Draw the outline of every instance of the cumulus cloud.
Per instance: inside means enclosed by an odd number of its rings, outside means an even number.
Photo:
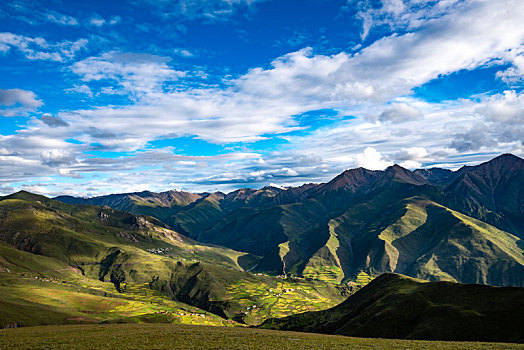
[[[521,124],[524,120],[524,99],[522,94],[518,95],[515,91],[506,91],[501,95],[495,95],[488,98],[482,106],[478,107],[475,111],[490,121],[505,123]]]
[[[18,89],[8,89],[4,90],[0,89],[0,115],[5,117],[26,116],[32,111],[43,105],[42,101],[37,99],[35,92]]]
[[[504,144],[521,143],[524,138],[524,125],[521,120],[524,120],[524,94],[518,94],[514,91],[505,91],[504,93],[492,95],[484,98],[480,103],[474,105],[471,109],[471,113],[476,115],[475,121],[461,131],[456,133],[451,143],[451,147],[460,152],[475,151],[482,149],[493,148],[500,144]]]
[[[161,91],[162,85],[165,81],[176,80],[186,74],[183,72],[174,70],[167,65],[169,58],[162,57],[145,53],[123,53],[114,51],[105,53],[98,57],[92,57],[76,62],[71,68],[73,72],[81,76],[81,79],[85,82],[105,80],[116,81],[125,92],[134,94],[136,96],[150,95],[150,94]]]
[[[393,163],[384,158],[381,153],[376,150],[375,148],[371,147],[367,147],[364,152],[356,156],[356,166],[361,167],[371,170],[383,170],[389,166],[393,165]]]
[[[402,167],[412,170],[420,168],[422,165],[422,163],[416,161],[408,160],[407,161],[401,162],[398,164]]]
[[[42,164],[53,167],[64,164],[69,164],[75,162],[75,156],[69,152],[63,149],[52,149],[41,152]]]
[[[404,148],[402,149],[394,155],[395,160],[408,161],[418,161],[423,160],[428,156],[428,152],[425,148],[421,147],[412,147],[408,148]]]

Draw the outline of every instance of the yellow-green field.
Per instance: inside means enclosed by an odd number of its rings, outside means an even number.
[[[0,279],[0,287],[2,291],[0,298],[0,304],[2,308],[0,312],[0,323],[4,326],[15,323],[24,325],[89,323],[114,322],[149,322],[176,323],[225,326],[236,323],[189,305],[171,300],[158,292],[150,289],[147,285],[127,284],[125,293],[119,293],[112,284],[82,277],[72,278],[68,281],[54,278],[30,276],[23,278],[16,276],[4,277]]]
[[[193,306],[172,300],[169,296],[151,288],[148,283],[122,283],[118,291],[111,282],[106,282],[85,276],[80,271],[54,259],[16,250],[7,246],[0,244],[0,324],[0,328],[11,325],[28,326],[88,323],[137,323],[144,322],[225,326],[242,325],[231,319],[227,319]],[[336,305],[344,299],[333,285],[301,279],[293,282],[283,279],[260,276],[258,280],[246,278],[232,283],[225,289],[221,298],[212,300],[219,302],[236,302],[244,322],[251,325],[259,324],[268,318],[288,316],[300,312],[320,310]]]
[[[272,349],[291,349],[295,350],[306,349],[523,349],[524,345],[518,344],[460,342],[438,342],[355,338],[307,333],[287,332],[234,327],[230,328],[222,327],[153,324],[125,325],[86,325],[64,326],[45,326],[0,330],[0,349]]]
[[[271,283],[253,283],[248,280],[241,280],[227,288],[226,293],[225,301],[229,301],[233,300],[239,303],[243,307],[243,311],[246,315],[244,321],[248,324],[254,325],[259,324],[266,319],[276,317],[283,317],[302,312],[326,309],[335,305],[342,301],[343,298],[338,299],[333,297],[327,299],[326,295],[334,294],[328,291],[329,285],[315,284],[303,279],[297,279],[293,282],[284,279]]]

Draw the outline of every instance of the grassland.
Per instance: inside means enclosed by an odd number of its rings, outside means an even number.
[[[0,313],[0,327],[13,326],[30,326],[47,324],[102,323],[123,322],[128,323],[151,322],[220,325],[230,325],[236,322],[226,320],[206,311],[173,300],[144,284],[127,283],[121,287],[126,292],[119,292],[113,284],[84,276],[77,270],[55,259],[36,255],[14,249],[0,242]]]
[[[147,324],[133,325],[97,325],[51,326],[0,330],[0,349],[114,349],[118,348],[129,349],[268,349],[362,349],[523,349],[524,345],[512,344],[468,342],[452,342],[401,340],[355,338],[307,333],[287,332],[233,327],[229,328],[221,327]]]
[[[230,310],[226,318],[221,317],[185,303],[174,301],[172,297],[158,289],[152,288],[150,283],[123,282],[118,285],[84,275],[81,271],[53,258],[33,254],[15,249],[8,245],[0,243],[0,328],[12,325],[27,326],[80,323],[153,322],[210,325],[234,325],[239,321],[253,325],[258,324],[268,318],[286,316],[299,312],[319,310],[336,305],[344,299],[340,289],[330,284],[314,281],[282,279],[268,276],[256,276],[245,273],[237,272],[241,278],[233,281],[225,280],[214,285],[225,289],[210,295],[210,302],[219,305],[228,304],[223,310]],[[212,278],[225,278],[219,274]],[[200,289],[210,288],[203,285]]]
[[[256,324],[268,317],[281,317],[289,315],[293,310],[293,303],[300,304],[299,311],[320,310],[334,305],[344,299],[340,288],[318,281],[302,281],[297,284],[267,275],[254,275],[242,271],[257,263],[257,257],[218,246],[198,243],[162,226],[155,225],[153,221],[107,208],[66,204],[28,193],[21,192],[0,200],[0,283],[3,292],[0,296],[0,326],[15,324],[26,326],[87,322],[139,322],[150,319],[155,322],[224,325],[239,322]],[[257,290],[246,301],[244,290]],[[269,288],[287,294],[282,297],[276,296]],[[38,316],[33,318],[31,310],[38,310]]]

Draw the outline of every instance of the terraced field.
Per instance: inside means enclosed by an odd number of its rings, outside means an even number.
[[[290,280],[264,276],[252,276],[258,279],[245,278],[228,285],[220,298],[214,300],[239,305],[241,318],[226,319],[188,304],[175,301],[166,294],[151,288],[149,283],[120,283],[118,291],[113,283],[85,276],[78,270],[52,258],[36,255],[21,251],[0,243],[0,251],[2,258],[0,262],[0,327],[84,323],[130,323],[145,322],[226,326],[241,325],[238,321],[253,325],[258,324],[268,318],[289,316],[294,313],[324,309],[336,305],[344,299],[340,290],[333,285],[317,281],[309,281],[302,279]]]
[[[341,302],[344,298],[337,296],[336,287],[327,283],[311,282],[304,279],[296,279],[292,282],[283,278],[281,281],[276,280],[271,283],[253,283],[248,280],[241,280],[227,288],[226,293],[225,301],[235,301],[241,305],[245,314],[244,321],[248,324],[255,325],[260,323],[264,320],[273,317],[284,317],[293,314],[314,310],[319,310],[331,307]]]

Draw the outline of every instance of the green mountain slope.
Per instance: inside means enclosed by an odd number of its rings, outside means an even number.
[[[349,257],[347,262],[355,271],[365,269],[400,273],[429,280],[446,280],[497,285],[524,286],[524,257],[519,238],[480,221],[459,213],[422,197],[411,197],[399,202],[395,202],[389,205],[381,205],[375,202],[360,204],[351,208],[343,215],[333,220],[336,224],[335,233],[340,237],[345,237],[347,244],[345,255]]]
[[[437,168],[412,172],[397,165],[382,171],[372,171],[361,168],[347,170],[328,183],[284,189],[268,187],[259,190],[241,189],[226,195],[205,195],[175,212],[163,222],[180,232],[198,241],[221,245],[262,257],[253,271],[275,274],[292,275],[338,283],[354,279],[361,270],[368,273],[397,272],[432,280],[451,280],[460,282],[523,286],[522,268],[524,213],[524,160],[512,155],[503,155],[475,167],[464,167],[455,172]]]
[[[300,314],[281,319],[274,319],[264,322],[261,327],[266,328],[367,337],[439,340],[464,340],[489,341],[524,342],[522,314],[524,314],[524,288],[506,287],[496,287],[445,282],[425,282],[394,274],[384,274],[337,306],[327,310]]]
[[[0,328],[57,324],[98,323],[132,323],[151,322],[220,325],[232,325],[236,322],[226,320],[209,312],[175,301],[145,285],[133,284],[128,285],[125,292],[118,291],[112,283],[85,276],[81,271],[55,259],[18,250],[4,243],[0,243],[0,315]]]
[[[258,262],[258,257],[217,246],[198,243],[171,230],[154,224],[155,219],[134,215],[104,207],[67,204],[25,192],[21,192],[0,199],[0,241],[3,247],[0,253],[0,280],[9,288],[4,295],[5,310],[14,310],[18,306],[28,304],[27,311],[34,307],[56,313],[49,322],[63,322],[72,318],[89,322],[110,321],[126,315],[109,309],[99,313],[91,309],[83,310],[77,303],[87,294],[96,294],[86,299],[98,300],[101,292],[114,298],[136,301],[119,306],[136,307],[136,314],[126,314],[136,320],[153,317],[165,322],[168,313],[175,322],[195,322],[194,317],[185,317],[190,305],[213,313],[221,318],[202,312],[201,323],[231,320],[255,324],[269,317],[322,308],[340,302],[345,290],[326,283],[301,280],[287,280],[244,272]],[[0,321],[34,325],[22,316],[13,319],[17,312],[0,312]],[[28,276],[66,281],[64,285],[55,283],[35,286],[40,280],[27,279]],[[15,253],[36,264],[21,265],[11,256]],[[76,300],[68,304],[59,298],[48,297],[57,293]],[[26,271],[24,276],[13,273],[17,266]],[[69,271],[67,275],[53,275],[59,271]],[[35,293],[21,293],[25,288]],[[113,317],[108,317],[107,312],[114,312]],[[137,296],[148,296],[145,301]],[[89,312],[98,315],[91,318]],[[169,308],[161,308],[165,303]]]
[[[85,204],[111,207],[116,210],[131,212],[137,215],[148,215],[156,218],[164,222],[169,222],[171,217],[181,209],[206,196],[205,195],[197,194],[181,191],[172,190],[167,192],[155,193],[148,191],[134,193],[120,194],[115,194],[90,198],[78,198],[70,196],[60,196],[55,199],[70,204]]]

